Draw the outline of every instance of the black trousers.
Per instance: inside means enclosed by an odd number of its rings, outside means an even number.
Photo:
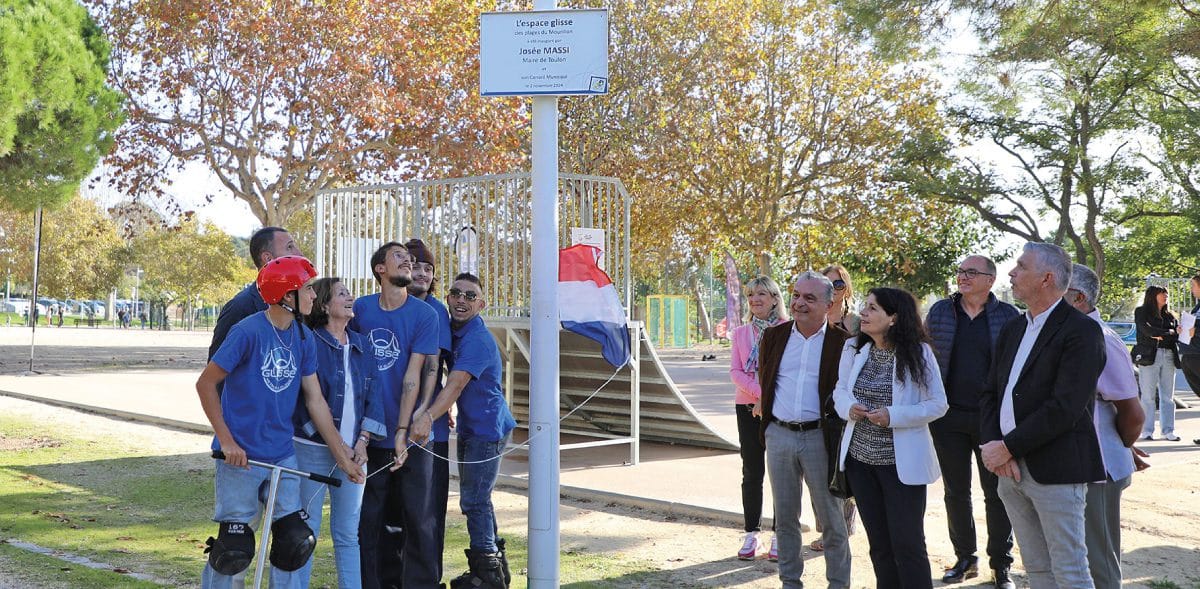
[[[739,438],[740,454],[742,461],[742,475],[741,490],[744,518],[744,527],[746,532],[760,531],[763,499],[763,488],[765,473],[765,448],[760,439],[760,418],[752,415],[751,405],[739,404],[735,406]]]
[[[444,565],[443,560],[445,541],[445,531],[450,475],[448,458],[449,454],[449,441],[432,442],[432,449],[438,458],[434,459],[432,467],[432,513],[435,519],[434,531],[437,554],[436,569],[439,579],[444,576]]]
[[[433,457],[428,453],[414,447],[409,452],[404,466],[394,472],[385,470],[367,479],[360,518],[360,558],[364,588],[371,589],[395,587],[436,587],[440,581],[441,544],[435,541],[435,520],[431,509],[432,469]],[[394,455],[391,449],[368,448],[368,473],[374,472],[391,461]],[[385,527],[399,528],[398,532],[388,532]]]
[[[845,466],[847,478],[856,500],[859,513],[869,541],[870,553],[878,589],[932,589],[932,580],[923,527],[926,503],[926,485],[905,485],[899,479],[895,465],[881,466],[867,465],[847,455]]]
[[[983,466],[980,448],[980,417],[978,412],[951,408],[945,415],[931,424],[931,431],[943,477],[944,499],[947,515],[949,536],[957,558],[973,557],[977,550],[977,532],[973,515],[971,491],[972,479],[972,454],[984,495],[985,513],[988,538],[986,548],[992,570],[1009,568],[1012,564],[1013,533],[1011,524],[1004,506],[997,493],[998,477]]]
[[[1179,359],[1182,371],[1189,386],[1195,395],[1200,396],[1200,347],[1181,343],[1179,346]]]

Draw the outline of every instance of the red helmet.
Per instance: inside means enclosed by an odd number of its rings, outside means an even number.
[[[265,302],[269,304],[278,304],[288,292],[299,289],[310,280],[319,274],[307,258],[300,256],[289,255],[275,258],[266,263],[260,270],[256,281],[259,292]]]

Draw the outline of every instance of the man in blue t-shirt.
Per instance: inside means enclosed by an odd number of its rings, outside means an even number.
[[[431,423],[447,412],[452,404],[457,404],[457,452],[460,481],[460,506],[466,518],[470,542],[468,553],[469,570],[451,582],[451,586],[503,589],[509,585],[508,566],[498,542],[495,515],[491,497],[498,476],[501,457],[516,423],[505,400],[502,382],[502,364],[497,344],[479,314],[486,305],[480,280],[470,273],[460,273],[447,295],[452,326],[452,350],[449,373],[443,390],[428,410],[413,418],[413,436],[427,435]]]
[[[419,559],[419,540],[406,542],[398,563],[381,543],[389,508],[399,512],[405,530],[416,530],[423,521],[431,528],[427,504],[428,488],[431,483],[431,456],[422,450],[410,451],[409,444],[425,444],[429,435],[410,436],[411,418],[422,394],[422,374],[427,356],[438,356],[438,323],[435,311],[427,304],[409,294],[406,287],[411,283],[413,259],[407,248],[399,242],[387,242],[374,252],[370,261],[373,273],[381,289],[381,293],[364,296],[356,300],[350,327],[362,334],[371,342],[376,360],[379,397],[384,409],[388,438],[372,441],[368,448],[368,471],[373,473],[390,465],[390,469],[369,478],[366,484],[360,518],[360,555],[364,588],[377,588],[392,569],[403,568],[402,585],[406,587],[437,587],[438,580],[434,562]],[[427,379],[431,394],[433,377]]]
[[[204,411],[215,433],[212,449],[224,453],[224,460],[216,460],[214,521],[219,523],[218,538],[209,538],[209,559],[202,576],[202,587],[231,587],[234,577],[246,571],[254,552],[253,527],[259,508],[260,492],[272,475],[269,469],[248,468],[248,459],[296,469],[291,419],[301,390],[305,404],[321,435],[328,440],[341,439],[317,382],[315,338],[296,318],[310,311],[315,297],[310,282],[317,274],[308,260],[298,256],[284,256],[271,261],[260,270],[256,285],[268,309],[251,315],[234,325],[198,379],[196,387]],[[271,527],[281,545],[308,527],[300,505],[298,477],[285,473],[279,478]],[[352,480],[363,481],[364,473],[344,444],[330,445],[338,464]],[[291,565],[273,557],[272,563],[276,571]],[[311,553],[311,546],[301,536],[297,543]],[[223,382],[224,390],[219,394],[217,387]]]

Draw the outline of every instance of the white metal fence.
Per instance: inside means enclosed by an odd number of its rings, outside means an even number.
[[[440,281],[445,284],[464,267],[474,267],[482,280],[488,305],[483,314],[495,317],[528,317],[530,312],[532,208],[531,182],[529,173],[512,174],[335,189],[318,192],[316,203],[317,258],[323,275],[341,277],[356,296],[378,291],[369,263],[370,255],[384,242],[421,238],[434,252]],[[560,248],[571,244],[571,228],[602,229],[603,265],[618,290],[629,317],[632,294],[630,262],[630,197],[621,182],[615,178],[561,174],[559,188]]]

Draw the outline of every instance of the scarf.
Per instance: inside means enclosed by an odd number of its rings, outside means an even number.
[[[745,365],[745,371],[756,375],[758,366],[759,345],[764,332],[768,328],[780,323],[780,319],[776,311],[772,310],[769,316],[765,319],[761,319],[752,316],[750,324],[751,325],[753,342],[750,352]]]

